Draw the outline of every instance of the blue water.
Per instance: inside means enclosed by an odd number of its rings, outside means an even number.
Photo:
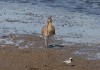
[[[76,12],[80,12],[88,14],[91,14],[100,15],[100,0],[0,0],[1,1],[7,2],[11,2],[14,3],[12,2],[23,3],[29,3],[33,5],[37,5],[36,4],[40,5],[40,4],[51,7],[56,8],[54,7],[59,8],[63,8],[69,10],[67,11]]]

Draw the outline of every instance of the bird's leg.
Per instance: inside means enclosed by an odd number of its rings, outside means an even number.
[[[48,37],[45,37],[45,48],[48,49]]]

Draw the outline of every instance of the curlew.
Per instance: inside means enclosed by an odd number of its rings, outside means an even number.
[[[45,24],[42,28],[41,33],[45,40],[45,47],[47,50],[48,46],[48,39],[55,34],[55,28],[52,23],[52,19],[50,15],[47,19],[46,23]]]

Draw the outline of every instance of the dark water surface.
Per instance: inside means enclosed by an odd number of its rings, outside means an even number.
[[[100,0],[0,0],[1,1],[7,2],[11,2],[24,3],[29,3],[33,5],[34,5],[38,4],[36,5],[40,4],[51,7],[62,8],[69,10],[67,11],[76,12],[80,12],[84,13],[84,12],[88,14],[91,14],[100,15]]]

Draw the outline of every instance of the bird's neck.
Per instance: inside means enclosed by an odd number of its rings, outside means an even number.
[[[51,22],[47,25],[52,26],[52,22]]]

